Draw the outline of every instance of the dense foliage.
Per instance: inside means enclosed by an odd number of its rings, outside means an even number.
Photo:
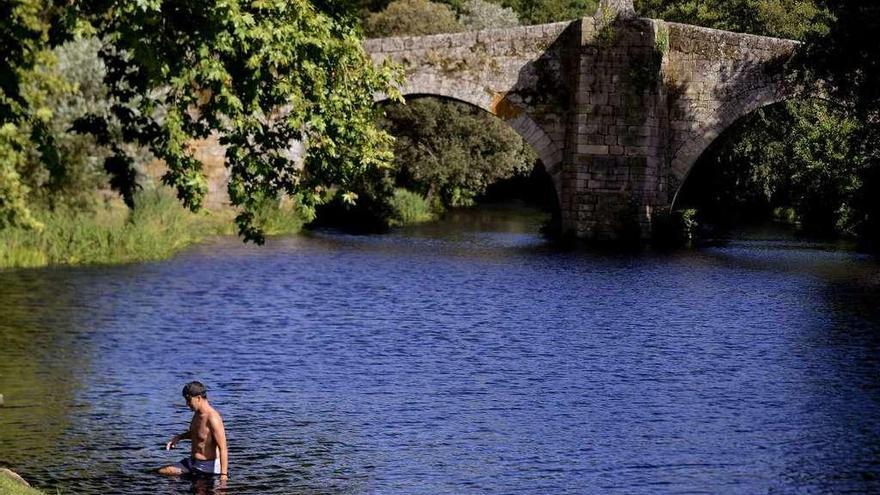
[[[101,115],[108,123],[107,132],[113,135],[117,141],[121,140],[121,130],[118,120],[113,118],[111,111],[112,105],[108,90],[103,81],[107,70],[99,55],[102,43],[95,37],[82,37],[53,48],[47,55],[45,62],[36,65],[23,86],[23,93],[30,108],[41,108],[52,117],[43,127],[54,145],[55,162],[45,160],[43,150],[32,149],[26,154],[25,172],[21,178],[31,191],[31,203],[51,209],[62,206],[86,211],[95,207],[95,190],[107,188],[107,175],[104,169],[104,161],[109,155],[109,149],[98,144],[92,135],[75,133],[70,130],[78,120],[89,115]],[[132,158],[137,169],[141,168],[153,158],[146,150],[134,144],[120,144]]]
[[[416,36],[440,33],[457,32],[462,30],[455,13],[449,6],[427,0],[396,0],[383,10],[369,15],[365,23],[365,32],[368,37],[411,36]]]
[[[880,248],[880,44],[875,41],[880,28],[880,3],[864,0],[841,2],[823,0],[823,4],[837,21],[832,24],[829,35],[812,40],[809,46],[807,77],[824,81],[824,89],[857,124],[851,144],[852,151],[863,159],[857,178],[861,183],[850,205],[858,232],[862,238]]]
[[[372,95],[377,91],[390,91],[394,73],[387,68],[375,69],[363,51],[355,26],[315,9],[307,0],[218,1],[195,3],[176,0],[73,2],[22,0],[4,8],[11,22],[3,24],[0,43],[10,50],[0,87],[0,155],[5,156],[0,173],[0,217],[8,224],[35,224],[30,217],[29,190],[21,179],[25,151],[30,140],[41,152],[41,158],[54,173],[63,175],[65,164],[58,160],[57,147],[46,128],[52,110],[27,104],[22,95],[22,87],[40,55],[48,52],[55,30],[69,37],[89,31],[105,42],[100,54],[108,70],[105,78],[111,103],[110,115],[93,114],[78,120],[76,130],[95,135],[98,142],[112,151],[103,163],[113,185],[131,205],[137,188],[133,157],[123,143],[140,143],[168,165],[164,182],[175,187],[185,205],[197,210],[207,189],[199,162],[192,157],[191,140],[217,134],[227,149],[230,200],[241,209],[236,221],[244,238],[259,241],[263,238],[257,213],[266,202],[282,195],[299,196],[305,205],[320,202],[327,186],[338,185],[349,200],[355,200],[345,187],[367,171],[390,164],[390,137],[374,126]],[[294,139],[308,143],[304,166],[299,168],[287,151]],[[117,122],[121,131],[118,136],[111,130]]]
[[[30,71],[46,54],[45,47],[49,41],[49,25],[43,18],[51,6],[37,1],[21,1],[0,3],[0,15],[3,21],[0,25],[0,73],[0,228],[12,225],[18,225],[35,228],[41,226],[31,215],[28,198],[30,190],[21,180],[26,161],[26,151],[31,145],[31,140],[39,147],[47,142],[43,129],[51,114],[44,108],[30,109],[21,89],[30,75]]]
[[[594,15],[599,2],[595,0],[503,0],[501,4],[512,9],[519,14],[520,19],[527,24],[539,24],[571,20]]]
[[[454,207],[471,205],[475,197],[485,192],[489,185],[501,179],[529,172],[535,156],[518,135],[499,119],[486,116],[484,111],[467,105],[427,98],[410,101],[405,105],[396,105],[388,108],[386,126],[396,138],[395,158],[398,165],[397,184],[440,201],[442,205]]]
[[[679,22],[732,31],[802,40],[811,35],[826,33],[830,19],[829,12],[813,0],[635,0],[634,5],[639,15],[674,22]]]
[[[758,111],[748,116],[719,140],[695,168],[686,186],[688,203],[701,209],[701,218],[717,225],[730,226],[751,219],[765,218],[773,214],[783,220],[800,222],[805,229],[813,233],[825,235],[832,233],[854,235],[858,233],[860,223],[853,203],[861,186],[860,175],[865,164],[853,140],[859,130],[858,121],[840,110],[817,101],[795,100]]]
[[[598,0],[482,0],[480,7],[475,8],[472,0],[438,0],[434,3],[447,5],[462,18],[468,11],[475,12],[481,12],[485,10],[497,11],[490,5],[496,5],[505,10],[515,13],[522,24],[538,24],[571,20],[593,15],[598,5]],[[366,19],[372,13],[381,12],[391,4],[394,0],[320,0],[318,4],[333,4],[335,10],[345,10],[349,12],[357,12]],[[486,26],[500,27],[493,23]],[[503,14],[506,19],[509,14]]]
[[[520,25],[520,22],[517,13],[513,10],[485,0],[466,0],[462,6],[459,21],[467,30],[475,30],[499,28],[512,27]]]

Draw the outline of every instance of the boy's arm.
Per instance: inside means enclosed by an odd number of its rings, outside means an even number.
[[[220,470],[221,480],[228,478],[228,454],[227,443],[224,426],[221,418],[219,414],[215,414],[210,417],[208,422],[218,450],[220,455]]]
[[[191,438],[190,429],[184,432],[174,436],[170,441],[166,443],[166,450],[169,450],[173,448],[175,444],[184,439]]]

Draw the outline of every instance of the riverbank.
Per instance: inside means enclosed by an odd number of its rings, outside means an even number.
[[[0,494],[5,495],[46,495],[42,492],[29,486],[22,484],[22,480],[14,478],[15,473],[4,469],[0,469]]]
[[[169,191],[151,190],[137,194],[135,208],[130,210],[117,200],[109,201],[88,211],[60,209],[50,212],[38,212],[37,216],[44,226],[42,230],[10,228],[0,230],[0,268],[21,268],[57,265],[116,264],[166,259],[180,251],[211,236],[224,235],[235,235],[234,213],[233,209],[207,210],[195,214],[182,207]],[[274,208],[266,211],[264,221],[266,233],[270,235],[292,234],[300,231],[305,222],[303,215],[294,208]]]
[[[235,213],[232,208],[215,208],[193,213],[184,208],[169,190],[154,190],[140,192],[136,197],[136,206],[132,211],[115,198],[87,211],[64,209],[36,212],[37,219],[45,226],[42,230],[19,228],[0,229],[0,268],[30,268],[61,265],[119,264],[167,259],[185,248],[213,236],[236,236]],[[438,216],[425,198],[415,193],[399,189],[390,201],[391,216],[388,221],[390,227],[403,227],[435,220]],[[268,208],[261,213],[263,229],[267,235],[287,235],[299,233],[310,219],[293,202],[283,207]]]

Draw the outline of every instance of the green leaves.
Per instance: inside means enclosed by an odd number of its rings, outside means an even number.
[[[467,206],[493,182],[529,171],[536,159],[534,153],[506,123],[475,108],[460,104],[429,99],[417,99],[406,104],[389,107],[385,125],[397,139],[395,149],[398,184],[426,195],[445,206]]]
[[[41,224],[33,218],[27,204],[28,188],[23,183],[19,172],[24,162],[24,151],[27,139],[13,123],[6,123],[0,126],[0,228],[11,226],[24,226],[34,228],[41,228]]]
[[[412,36],[463,31],[464,27],[458,22],[455,13],[449,6],[427,0],[395,0],[381,12],[371,14],[365,22],[365,30],[368,37]]]
[[[806,39],[810,36],[827,32],[831,18],[828,10],[821,7],[820,2],[812,0],[636,0],[634,4],[638,15],[674,22],[679,22],[739,32],[801,40]]]
[[[31,77],[40,54],[48,53],[50,29],[67,29],[62,38],[78,33],[93,33],[106,42],[100,54],[106,65],[107,101],[111,102],[106,112],[76,118],[78,132],[93,132],[98,142],[112,151],[104,164],[113,185],[130,204],[137,186],[134,160],[126,148],[132,143],[144,146],[168,165],[163,181],[177,189],[178,197],[191,209],[199,209],[207,188],[200,164],[193,156],[191,141],[216,134],[227,148],[231,202],[240,209],[239,228],[245,239],[262,242],[261,230],[252,223],[265,202],[303,193],[309,198],[314,188],[336,186],[343,188],[372,168],[389,166],[391,137],[374,127],[373,95],[381,92],[394,96],[398,75],[390,67],[374,68],[354,28],[337,13],[333,18],[318,11],[307,0],[210,0],[204,3],[181,0],[113,0],[102,2],[73,2],[45,0],[21,0],[0,6],[0,15],[9,20],[0,26],[0,50],[5,54],[0,68],[0,125],[4,125],[0,216],[7,223],[31,224],[28,214],[29,188],[20,181],[31,121],[45,128],[54,119],[52,104],[43,104],[39,96],[53,91],[31,91],[28,101],[23,96],[23,80],[52,83],[57,79]],[[42,160],[57,156],[52,133],[39,132]],[[307,143],[304,164],[294,162],[289,151],[298,141]]]
[[[200,169],[187,142],[216,132],[227,149],[230,200],[242,210],[238,220],[240,232],[246,239],[262,243],[262,235],[253,223],[257,211],[266,200],[335,184],[343,187],[371,167],[387,165],[389,137],[372,126],[374,92],[394,93],[395,74],[388,68],[374,69],[353,29],[320,13],[304,0],[242,2],[235,0],[221,0],[193,5],[189,1],[117,1],[113,7],[88,13],[100,33],[113,40],[114,51],[106,54],[120,70],[111,71],[109,79],[113,96],[138,108],[137,117],[122,116],[125,124],[137,128],[138,140],[166,162],[169,170],[163,180],[177,188],[178,195],[190,208],[198,208],[206,189]],[[295,140],[303,140],[307,145],[303,167],[288,158],[287,150],[296,145]]]

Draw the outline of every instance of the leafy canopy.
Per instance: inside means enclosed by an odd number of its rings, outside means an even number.
[[[458,21],[455,13],[449,6],[427,0],[396,0],[380,12],[370,14],[365,23],[365,31],[368,37],[413,36],[458,32],[464,29]]]
[[[864,156],[865,166],[859,176],[862,185],[853,203],[853,209],[860,218],[862,237],[880,248],[880,168],[880,44],[876,40],[880,27],[880,4],[874,1],[858,0],[843,2],[826,0],[822,2],[835,19],[827,36],[816,37],[808,45],[809,76],[824,81],[825,89],[835,101],[842,102],[860,124],[853,148]]]
[[[520,19],[527,24],[540,24],[572,20],[593,15],[598,7],[598,0],[502,0],[501,4],[512,9],[519,14]]]
[[[395,153],[398,170],[398,183],[408,189],[418,191],[433,200],[438,200],[445,206],[468,206],[493,183],[501,179],[528,172],[536,159],[533,151],[508,125],[499,119],[486,115],[483,111],[461,103],[445,102],[430,98],[411,100],[405,105],[393,105],[388,108],[386,126],[396,137]]]
[[[141,143],[168,165],[164,181],[175,188],[186,206],[198,209],[207,190],[200,163],[194,159],[190,141],[215,134],[226,147],[230,200],[239,207],[238,230],[248,240],[263,241],[257,213],[264,203],[285,194],[300,197],[305,206],[321,202],[328,185],[344,186],[371,168],[389,165],[391,138],[374,125],[373,95],[380,91],[395,97],[394,82],[397,76],[389,67],[375,68],[363,50],[355,27],[338,15],[327,15],[305,0],[212,0],[196,3],[183,0],[109,0],[90,2],[57,2],[23,0],[8,13],[14,23],[3,25],[0,43],[12,49],[13,75],[28,71],[34,64],[31,54],[47,47],[51,28],[71,34],[86,27],[106,43],[101,52],[107,71],[106,80],[112,102],[110,114],[121,126],[120,140],[109,131],[112,126],[108,115],[94,115],[78,120],[77,131],[94,134],[100,144],[111,147],[112,153],[104,163],[112,184],[130,204],[136,187],[133,159],[121,142]],[[0,115],[4,119],[2,143],[9,148],[12,160],[24,145],[16,134],[22,122],[35,120],[32,110],[21,103],[19,80],[3,76]],[[27,218],[27,206],[13,165],[4,164],[0,177],[0,217]],[[299,168],[288,152],[295,139],[307,143],[304,165]]]
[[[462,6],[459,21],[463,26],[469,30],[477,30],[499,28],[512,27],[520,25],[518,14],[511,9],[503,7],[501,5],[484,0],[466,0]]]
[[[647,17],[739,32],[801,40],[813,35],[827,32],[830,19],[828,12],[813,0],[635,0],[634,5],[638,14]]]

